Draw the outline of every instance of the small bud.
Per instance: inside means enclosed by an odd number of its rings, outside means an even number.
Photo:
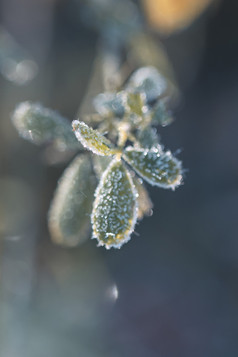
[[[145,101],[146,98],[144,93],[128,93],[127,96],[127,105],[130,111],[130,112],[134,113],[139,116],[142,116],[146,110]]]
[[[170,188],[174,189],[181,184],[182,177],[182,173],[181,162],[171,155],[171,151],[163,152],[160,147],[156,148],[149,149],[135,149],[132,147],[128,147],[123,155],[123,157],[127,163],[131,165],[134,170],[144,179],[152,185],[159,186],[165,188]]]
[[[93,129],[83,122],[76,120],[72,121],[72,126],[76,136],[83,146],[94,153],[98,155],[105,156],[109,156],[113,155],[117,152],[116,150],[112,148],[112,143],[102,135],[96,130]]]
[[[137,197],[138,195],[132,181],[130,174],[126,169],[121,161],[115,158],[109,166],[102,176],[95,194],[95,199],[91,218],[93,229],[93,238],[97,239],[100,245],[104,245],[108,250],[112,247],[119,248],[130,239],[130,236],[134,229],[137,216]]]
[[[123,116],[125,112],[126,100],[126,96],[125,92],[111,93],[113,92],[105,92],[107,93],[102,93],[96,96],[93,101],[93,104],[97,112],[102,116],[114,116],[119,117],[119,118]]]
[[[92,168],[89,157],[84,154],[76,157],[70,165],[64,172],[60,180],[50,207],[49,214],[49,228],[52,239],[55,243],[66,246],[75,246],[82,242],[89,237],[90,229],[90,217],[96,184],[96,180],[93,174]]]
[[[71,149],[72,150],[81,148],[81,145],[77,141],[73,133],[70,122],[66,119],[62,117],[57,113],[40,105],[40,104],[28,102],[21,102],[16,108],[13,114],[12,119],[13,123],[21,136],[25,139],[35,143],[39,145],[45,143],[53,141],[56,146],[58,150],[63,151],[67,149]]]
[[[159,73],[155,67],[150,66],[146,67],[143,67],[135,71],[130,78],[128,84],[128,89],[132,90],[137,93],[138,92],[145,93],[147,102],[150,103],[157,99],[163,94],[164,94],[167,88],[167,83],[164,77]]]

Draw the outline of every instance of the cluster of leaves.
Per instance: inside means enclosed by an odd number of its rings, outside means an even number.
[[[120,91],[102,93],[96,96],[93,102],[96,112],[83,118],[84,121],[74,120],[71,126],[68,120],[63,118],[53,111],[45,108],[38,104],[27,102],[19,104],[12,117],[13,122],[19,133],[26,139],[38,144],[49,142],[59,150],[73,150],[79,152],[61,177],[49,210],[49,228],[53,240],[61,245],[75,246],[87,238],[90,233],[90,219],[92,226],[92,238],[96,238],[100,246],[119,248],[128,241],[138,219],[142,219],[144,215],[150,215],[152,211],[152,204],[142,179],[154,186],[174,189],[181,184],[182,176],[182,163],[161,145],[155,127],[159,125],[165,126],[171,122],[171,114],[168,108],[168,92],[167,83],[163,76],[153,67],[142,67],[133,73]],[[88,150],[82,154],[83,146]]]

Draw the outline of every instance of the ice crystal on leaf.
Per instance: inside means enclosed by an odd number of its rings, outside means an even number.
[[[98,155],[105,156],[110,156],[115,154],[116,153],[115,149],[112,148],[112,143],[97,131],[93,129],[83,122],[81,122],[77,120],[76,120],[72,122],[73,129],[77,138],[81,143],[84,147],[90,150],[94,153]]]
[[[180,185],[182,177],[181,162],[172,156],[171,152],[162,152],[162,150],[158,148],[146,149],[135,149],[132,147],[128,147],[125,151],[123,157],[127,163],[131,165],[134,170],[144,179],[149,183],[153,185],[159,186],[165,188],[171,188],[173,189],[179,185]]]
[[[95,200],[93,206],[92,216],[93,238],[97,238],[99,245],[103,245],[108,249],[112,247],[118,248],[130,239],[130,236],[134,229],[137,217],[137,197],[138,195],[128,170],[124,166],[122,161],[115,158],[109,166],[102,176],[95,194]]]

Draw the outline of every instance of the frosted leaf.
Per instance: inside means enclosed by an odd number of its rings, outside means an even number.
[[[106,92],[107,93],[102,93],[96,96],[93,101],[93,104],[96,110],[100,115],[105,116],[111,116],[113,115],[117,117],[121,117],[123,116],[125,112],[126,100],[126,96],[125,92],[120,92],[116,93]]]
[[[144,216],[148,216],[152,215],[153,211],[152,212],[153,204],[149,196],[149,194],[147,190],[143,184],[142,180],[136,177],[133,177],[133,182],[135,186],[138,193],[138,219],[141,220]]]
[[[39,145],[45,143],[54,141],[53,142],[56,146],[58,150],[64,151],[66,149],[78,149],[82,147],[78,142],[74,135],[71,127],[71,123],[66,119],[62,117],[56,112],[46,108],[37,103],[25,102],[21,102],[16,108],[12,116],[13,123],[21,136],[25,139],[35,143]]]
[[[130,78],[127,87],[135,92],[144,92],[146,96],[147,102],[151,102],[155,100],[159,97],[166,91],[167,87],[167,83],[164,77],[159,73],[155,67],[149,66],[147,67],[143,67],[134,72]]]
[[[172,123],[173,119],[171,111],[167,109],[167,101],[163,100],[159,100],[158,103],[156,103],[151,112],[152,112],[151,116],[152,120],[152,124],[157,125],[166,126]]]
[[[83,122],[77,121],[79,120],[75,120],[72,122],[72,126],[76,136],[83,146],[94,153],[98,155],[107,156],[114,155],[116,152],[116,150],[112,148],[112,143],[102,135],[96,130],[93,129]]]
[[[151,148],[159,145],[159,138],[156,129],[155,129],[151,127],[146,127],[145,129],[141,130],[139,130],[136,136],[137,139],[141,147],[150,149]]]
[[[144,93],[128,93],[127,96],[127,105],[129,110],[139,116],[142,116],[146,110],[145,101],[146,98]]]
[[[102,176],[95,194],[95,199],[91,218],[93,229],[93,238],[97,239],[100,245],[105,246],[108,250],[112,247],[119,248],[130,239],[130,236],[134,229],[137,216],[137,193],[129,173],[125,168],[122,162],[114,159]]]
[[[92,160],[93,158],[93,164],[94,170],[98,179],[100,179],[103,173],[107,168],[112,160],[112,158],[108,156],[105,156],[93,155]]]
[[[70,165],[64,172],[60,180],[50,207],[49,214],[49,228],[51,235],[53,241],[58,244],[68,246],[75,246],[79,244],[89,237],[90,231],[90,217],[96,184],[96,180],[93,174],[92,168],[89,157],[84,154],[83,155],[77,156]]]
[[[132,147],[128,147],[125,151],[123,157],[127,163],[131,165],[134,170],[144,179],[151,184],[165,188],[171,188],[173,189],[179,185],[180,185],[182,178],[182,173],[181,162],[171,155],[171,151],[163,152],[161,148],[143,149],[135,149]]]

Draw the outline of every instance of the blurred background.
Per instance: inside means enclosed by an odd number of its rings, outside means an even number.
[[[238,4],[236,0],[147,0],[133,3],[138,9],[144,27],[161,50],[163,61],[169,66],[180,91],[180,99],[175,109],[175,123],[159,130],[163,143],[174,152],[181,149],[179,156],[186,170],[183,185],[174,192],[148,187],[154,206],[154,215],[141,221],[131,239],[121,250],[97,248],[95,241],[89,240],[77,248],[69,249],[56,246],[51,242],[47,227],[47,212],[57,181],[67,164],[64,160],[59,161],[45,148],[37,147],[19,137],[10,120],[11,114],[18,102],[28,100],[37,101],[73,120],[86,92],[102,37],[111,34],[110,27],[105,27],[105,18],[99,16],[101,5],[107,8],[109,0],[88,1],[72,0],[0,0],[0,357],[77,356],[90,357],[238,357],[238,162],[237,158],[238,146]],[[122,15],[130,19],[129,8],[123,7]],[[115,17],[109,10],[109,21]]]

